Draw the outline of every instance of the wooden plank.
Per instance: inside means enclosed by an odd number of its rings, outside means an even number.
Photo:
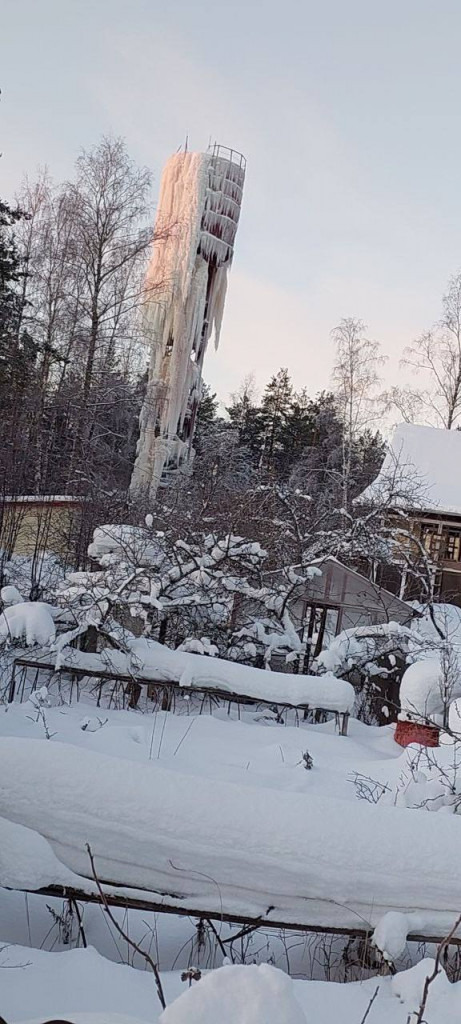
[[[359,937],[370,941],[374,927],[353,927],[327,926],[315,923],[301,924],[270,917],[254,917],[230,913],[224,910],[206,911],[172,902],[159,902],[155,899],[142,898],[105,892],[107,902],[110,906],[124,910],[128,909],[195,918],[206,921],[210,920],[258,929],[260,928],[319,934],[329,934],[347,937]],[[99,893],[87,893],[77,889],[59,886],[48,886],[38,890],[24,889],[19,890],[30,894],[102,905]],[[408,933],[407,941],[438,945],[445,936],[445,932],[434,936],[415,932]],[[450,944],[461,946],[461,934],[450,939]],[[268,908],[268,912],[274,908]]]
[[[293,930],[305,932],[333,933],[335,934],[365,936],[371,934],[372,929],[356,928],[327,927],[315,924],[304,925],[264,916],[254,917],[230,913],[224,910],[206,911],[177,903],[134,897],[130,895],[118,895],[104,891],[108,905],[114,907],[174,915],[191,917],[206,920],[208,919],[232,924],[277,929]],[[20,889],[32,894],[102,905],[98,892],[91,893],[62,886],[48,886],[38,890]]]

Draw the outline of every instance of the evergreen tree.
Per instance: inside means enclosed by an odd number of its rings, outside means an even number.
[[[323,505],[328,506],[334,505],[339,499],[341,480],[342,448],[342,424],[338,414],[334,396],[327,392],[322,392],[309,404],[309,436],[298,460],[294,463],[290,478],[291,485],[299,488]]]
[[[353,447],[351,474],[351,494],[353,498],[362,492],[377,476],[385,456],[386,446],[384,440],[379,431],[374,432],[366,428],[355,440]]]
[[[212,393],[210,386],[203,380],[200,401],[198,408],[196,422],[196,429],[197,433],[208,428],[212,422],[216,419],[217,411],[219,404],[217,400],[216,393]]]
[[[19,255],[14,236],[13,227],[25,215],[19,210],[13,210],[6,204],[0,201],[0,391],[4,408],[6,403],[10,405],[20,399],[31,380],[36,359],[37,349],[27,331],[21,331],[21,326],[23,307],[20,284],[26,273],[24,262]]]
[[[212,392],[210,387],[206,382],[202,382],[201,396],[197,411],[195,423],[195,429],[193,439],[193,446],[199,460],[208,445],[210,434],[213,434],[215,427],[224,425],[224,421],[216,415],[219,404],[216,397],[216,394]]]
[[[315,403],[308,397],[306,388],[294,394],[289,408],[286,412],[279,433],[280,458],[278,459],[280,475],[285,479],[289,476],[291,470],[307,447],[312,444],[315,427]]]
[[[239,390],[231,396],[232,401],[226,410],[229,416],[232,427],[237,431],[239,445],[244,446],[255,457],[255,463],[259,462],[264,441],[264,431],[265,427],[262,413],[256,402],[254,380],[250,375],[243,382]]]
[[[22,327],[25,300],[23,284],[27,273],[25,262],[19,255],[13,229],[25,215],[19,210],[12,210],[5,202],[0,202],[0,406],[2,414],[2,444],[0,450],[0,486],[3,494],[22,492],[28,487],[33,466],[33,456],[30,443],[30,424],[31,410],[36,399],[36,368],[37,346],[27,330]]]
[[[284,447],[283,442],[283,435],[291,411],[293,398],[293,389],[287,368],[281,368],[271,379],[265,389],[261,405],[262,419],[264,426],[264,443],[261,455],[261,467],[270,472],[275,472],[283,466]]]

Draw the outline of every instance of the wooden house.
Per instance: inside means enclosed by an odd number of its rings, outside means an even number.
[[[436,599],[461,606],[461,431],[409,424],[401,424],[396,429],[378,477],[357,500],[362,503],[382,502],[388,516],[396,518],[404,512],[406,529],[418,538],[432,565],[434,594]],[[379,577],[388,588],[402,594],[407,592],[405,573],[396,566],[394,571],[385,568]],[[412,597],[421,596],[415,592]]]

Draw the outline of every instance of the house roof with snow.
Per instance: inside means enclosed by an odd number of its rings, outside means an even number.
[[[360,502],[383,502],[394,508],[417,509],[461,516],[461,431],[403,423],[397,426],[380,471],[376,479],[356,500]]]
[[[340,619],[341,629],[373,622],[382,622],[392,620],[401,623],[408,623],[415,614],[412,606],[364,575],[348,566],[332,555],[325,555],[311,561],[309,568],[319,570],[312,573],[311,578],[293,591],[293,600],[307,600],[308,604],[341,609],[346,616]],[[272,571],[269,575],[277,578],[278,573]],[[301,566],[292,566],[295,572]]]

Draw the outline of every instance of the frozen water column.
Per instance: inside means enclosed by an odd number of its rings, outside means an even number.
[[[154,499],[161,480],[193,458],[192,442],[200,393],[203,362],[210,337],[214,332],[214,343],[218,347],[227,283],[227,274],[231,264],[240,211],[245,173],[245,161],[243,155],[216,144],[208,153],[181,152],[171,157],[163,170],[155,230],[156,239],[146,277],[145,332],[151,351],[146,395],[140,417],[140,433],[131,483],[131,494]]]

